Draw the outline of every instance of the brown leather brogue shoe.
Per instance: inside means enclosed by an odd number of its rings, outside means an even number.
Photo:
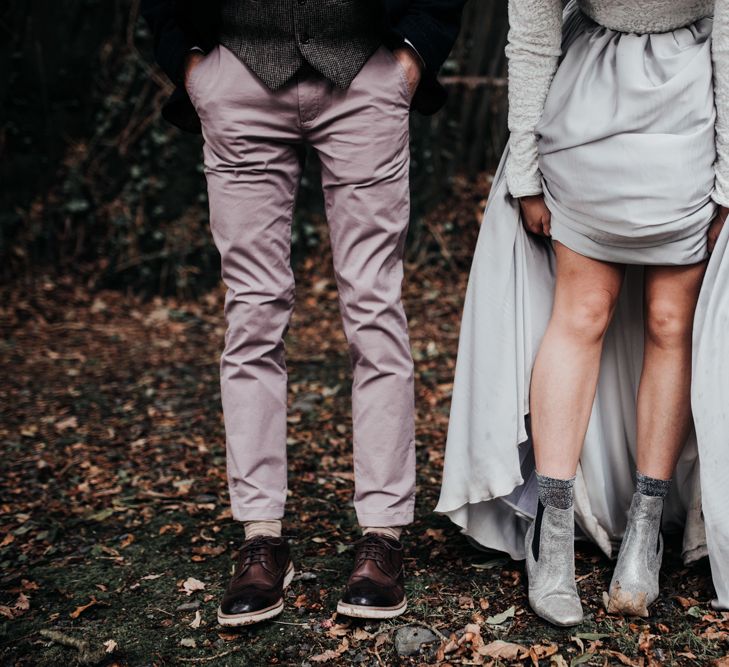
[[[217,614],[219,624],[226,626],[244,626],[275,617],[283,611],[284,605],[283,592],[293,579],[294,571],[287,542],[282,538],[260,536],[244,541],[235,572],[225,592]]]
[[[397,616],[405,612],[407,605],[404,587],[403,548],[398,540],[371,532],[356,542],[355,563],[354,569],[348,581],[344,594],[337,607],[338,613],[354,617],[373,619],[385,619]]]

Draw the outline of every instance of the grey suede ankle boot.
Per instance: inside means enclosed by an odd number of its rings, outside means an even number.
[[[574,541],[574,507],[565,510],[543,505],[540,501],[536,519],[529,528],[525,539],[529,597],[530,605],[536,614],[555,625],[565,627],[579,624],[583,619],[583,612],[575,580]]]
[[[627,525],[606,602],[607,612],[644,617],[648,617],[648,606],[656,600],[659,590],[658,584],[663,552],[663,540],[660,532],[664,498],[648,496],[636,492],[633,497],[629,512]]]

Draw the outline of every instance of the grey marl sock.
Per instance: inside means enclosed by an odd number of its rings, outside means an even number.
[[[665,498],[669,491],[672,479],[664,480],[650,477],[641,473],[640,471],[636,471],[637,491],[643,495],[647,496]]]
[[[538,492],[540,500],[545,507],[549,506],[561,509],[569,509],[573,503],[575,477],[568,479],[559,479],[541,475],[537,471]]]

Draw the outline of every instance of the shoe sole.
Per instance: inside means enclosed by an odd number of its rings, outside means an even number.
[[[337,607],[337,613],[351,617],[370,619],[387,619],[396,617],[401,615],[407,610],[407,598],[400,605],[393,607],[378,607],[362,605],[355,605],[339,601]]]
[[[284,609],[284,601],[283,596],[276,604],[264,609],[253,612],[238,614],[224,614],[219,606],[217,613],[217,618],[219,625],[227,627],[239,627],[251,625],[267,620],[271,619],[281,614]],[[283,591],[287,589],[293,579],[295,572],[293,565],[291,565],[284,578],[283,585]]]
[[[619,586],[608,593],[603,593],[603,602],[606,609],[609,614],[617,614],[630,617],[636,617],[645,618],[649,617],[649,608],[655,600],[649,600],[646,592],[631,593],[626,591],[622,591]]]

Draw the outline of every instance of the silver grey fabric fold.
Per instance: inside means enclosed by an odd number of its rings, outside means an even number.
[[[621,33],[598,26],[575,9],[566,17],[564,57],[552,83],[537,133],[546,200],[552,214],[552,236],[581,254],[600,260],[643,265],[669,265],[697,263],[707,257],[706,232],[717,208],[711,198],[714,182],[716,112],[714,104],[711,47],[712,19],[703,19],[690,26],[666,33],[640,34]]]
[[[643,41],[644,51],[622,49],[628,36],[609,35],[574,13],[566,23],[567,53],[562,66],[574,67],[581,77],[559,115],[556,102],[548,101],[549,117],[540,125],[542,147],[550,153],[542,163],[555,218],[554,235],[574,233],[564,244],[590,255],[627,263],[685,263],[705,257],[705,232],[714,210],[709,201],[713,185],[707,171],[715,150],[698,122],[684,126],[680,117],[705,119],[712,113],[707,104],[711,71],[705,22]],[[554,257],[549,244],[524,232],[517,203],[508,193],[504,170],[508,148],[494,179],[474,258],[464,307],[441,494],[436,511],[445,514],[479,544],[524,559],[524,537],[537,508],[536,478],[528,425],[529,385],[533,362],[550,315],[554,288]],[[664,529],[683,532],[683,556],[686,563],[709,554],[719,607],[729,608],[729,408],[729,229],[726,225],[709,264],[696,315],[692,404],[696,427],[680,459],[665,506]],[[636,397],[643,359],[643,268],[630,265],[617,310],[606,338],[598,388],[575,485],[575,518],[581,533],[614,558],[626,525],[626,516],[634,493]],[[612,99],[595,88],[614,78],[608,89],[617,95],[616,80],[631,81],[640,74],[646,82],[660,71],[675,85],[672,73],[685,79],[670,99],[646,94],[643,117],[636,100]],[[590,30],[596,35],[587,56],[602,55],[594,80],[568,57],[580,34],[589,39]],[[650,154],[655,151],[675,167],[687,183],[678,182]],[[659,102],[674,121],[673,133],[657,123]],[[691,140],[673,142],[683,128],[697,128]],[[610,107],[609,115],[591,107],[591,95]],[[599,159],[600,151],[612,153],[603,171]],[[592,238],[573,222],[597,229]],[[651,52],[657,57],[671,53],[660,66],[652,61]],[[697,96],[693,76],[703,82],[703,93]],[[598,135],[593,128],[609,122],[609,130]],[[637,119],[652,119],[642,133]],[[579,97],[587,106],[582,111],[575,101]],[[660,192],[671,201],[662,204]],[[662,234],[672,226],[676,234]]]

